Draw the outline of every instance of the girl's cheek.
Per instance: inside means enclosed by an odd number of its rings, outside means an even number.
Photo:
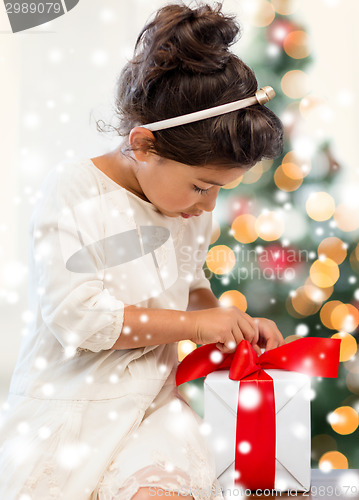
[[[181,193],[177,191],[166,196],[167,202],[171,205],[181,208],[186,208],[190,207],[195,204],[196,200],[196,197],[185,193]]]

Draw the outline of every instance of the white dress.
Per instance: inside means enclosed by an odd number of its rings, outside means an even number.
[[[152,205],[117,184],[96,167],[89,158],[54,165],[46,177],[30,221],[28,296],[32,320],[23,339],[11,381],[8,398],[2,410],[0,424],[0,498],[8,500],[129,500],[141,486],[161,487],[205,499],[223,498],[215,473],[214,457],[201,425],[203,421],[182,398],[175,384],[175,375],[178,364],[177,343],[116,350],[111,349],[122,329],[125,305],[137,305],[141,307],[187,310],[189,290],[210,286],[202,270],[211,234],[211,212],[187,219],[166,217]]]

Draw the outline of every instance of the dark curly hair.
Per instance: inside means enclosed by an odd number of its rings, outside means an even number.
[[[240,36],[240,28],[233,15],[225,15],[221,12],[222,4],[218,2],[214,7],[203,3],[193,9],[183,4],[171,4],[159,9],[138,36],[133,57],[124,67],[118,79],[115,112],[119,120],[116,130],[119,135],[127,137],[133,127],[216,106],[252,96],[259,87],[254,73],[242,60],[228,49]],[[150,151],[160,156],[188,165],[203,166],[212,164],[228,168],[240,166],[250,168],[263,159],[271,159],[280,155],[283,148],[283,125],[273,112],[263,105],[256,104],[247,108],[192,123],[154,132],[155,141],[148,140],[147,146]],[[131,149],[127,138],[124,151]]]

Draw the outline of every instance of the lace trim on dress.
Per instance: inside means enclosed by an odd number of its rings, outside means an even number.
[[[152,452],[153,464],[147,466],[140,469],[120,484],[118,480],[118,470],[121,469],[121,464],[113,460],[108,469],[100,481],[97,500],[130,500],[141,487],[149,487],[153,488],[152,492],[154,497],[157,488],[168,490],[173,498],[177,492],[181,496],[191,496],[196,500],[223,500],[222,490],[218,480],[209,473],[208,463],[193,445],[187,442],[184,446],[185,453],[188,458],[188,471],[175,467],[165,455],[157,451]]]
[[[174,498],[177,494],[181,497],[191,496],[196,500],[224,500],[217,479],[207,489],[192,487],[191,489],[189,475],[180,469],[174,467],[172,471],[165,470],[163,466],[160,469],[158,465],[151,465],[141,469],[126,480],[121,487],[117,487],[113,484],[103,482],[98,492],[97,500],[130,500],[138,491],[141,487],[149,487],[151,495],[155,496],[157,489],[168,490],[167,497],[170,495]]]

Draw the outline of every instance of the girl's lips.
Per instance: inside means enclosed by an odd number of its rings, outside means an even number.
[[[181,216],[185,218],[194,217],[192,216],[197,216],[201,215],[202,212],[198,214],[191,214],[181,213]]]

